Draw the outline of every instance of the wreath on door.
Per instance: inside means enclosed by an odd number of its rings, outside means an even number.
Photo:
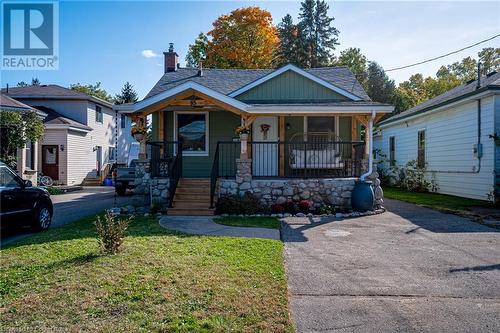
[[[261,131],[263,134],[263,139],[266,140],[267,140],[268,134],[268,132],[271,127],[269,124],[262,124],[260,125]]]

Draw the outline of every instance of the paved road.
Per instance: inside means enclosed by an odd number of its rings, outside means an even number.
[[[500,231],[477,224],[460,217],[444,214],[397,201],[387,200],[388,212],[380,215],[344,220],[317,221],[303,225],[304,221],[290,219],[283,233],[285,244],[285,262],[289,284],[291,312],[299,332],[327,331],[348,332],[500,332]]]
[[[60,195],[55,195],[51,196],[54,207],[54,214],[51,228],[58,227],[78,220],[82,218],[96,214],[106,209],[114,206],[114,187],[85,187],[84,190]],[[1,244],[4,245],[27,236],[30,234],[26,231],[12,230],[6,230],[2,235]],[[128,204],[131,200],[131,196],[117,197],[117,206],[122,206]]]

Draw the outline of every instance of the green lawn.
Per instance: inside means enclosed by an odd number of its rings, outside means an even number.
[[[280,222],[277,218],[273,217],[233,217],[219,217],[214,219],[214,222],[224,225],[240,227],[255,227],[275,229],[280,229]]]
[[[463,198],[455,196],[433,193],[426,193],[410,192],[400,188],[388,187],[383,187],[384,197],[391,199],[395,199],[412,203],[425,207],[445,212],[468,215],[471,211],[471,207],[493,207],[493,204],[485,201]]]
[[[278,241],[259,239],[194,236],[172,233],[160,227],[155,219],[138,218],[130,227],[122,252],[114,256],[101,256],[91,219],[82,220],[76,223],[35,235],[1,249],[0,314],[2,330],[37,331],[62,331],[147,332],[151,331],[180,332],[244,331],[251,332],[289,332],[293,330],[287,309],[287,288],[282,259],[284,245]]]

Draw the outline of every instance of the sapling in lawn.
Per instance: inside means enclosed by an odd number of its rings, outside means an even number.
[[[95,224],[97,231],[98,239],[101,246],[101,250],[103,254],[116,254],[120,249],[120,247],[126,234],[127,229],[132,217],[124,219],[120,219],[110,212],[106,212],[105,218],[98,216]]]

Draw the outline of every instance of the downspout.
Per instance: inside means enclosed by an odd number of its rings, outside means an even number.
[[[368,157],[368,170],[365,174],[361,175],[360,180],[365,182],[365,178],[372,174],[373,170],[373,155],[372,151],[373,141],[373,123],[376,116],[376,115],[375,111],[372,111],[371,117],[368,123],[368,134],[367,132],[368,138],[368,146],[367,148],[369,156]]]

